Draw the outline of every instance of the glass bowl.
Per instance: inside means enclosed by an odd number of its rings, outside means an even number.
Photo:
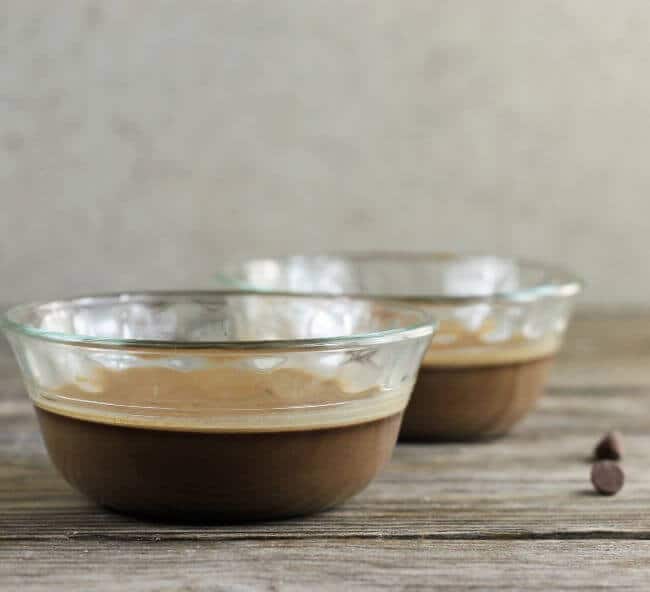
[[[581,282],[570,273],[542,264],[487,255],[374,253],[327,256],[295,256],[247,260],[224,264],[216,277],[219,285],[262,292],[363,295],[382,301],[389,299],[416,305],[431,313],[440,325],[427,352],[402,425],[401,438],[426,441],[469,440],[503,435],[532,408],[542,393],[553,358],[561,346],[576,295],[581,291]]]
[[[2,325],[14,350],[51,459],[67,482],[103,506],[131,514],[176,520],[254,520],[301,515],[334,506],[363,489],[390,457],[420,362],[434,330],[429,314],[414,307],[355,298],[270,295],[218,292],[148,292],[87,297],[14,307],[5,314]]]

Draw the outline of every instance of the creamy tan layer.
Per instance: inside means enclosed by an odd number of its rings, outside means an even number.
[[[457,331],[445,331],[443,326],[440,331],[436,334],[430,347],[425,354],[422,365],[426,367],[442,367],[485,366],[517,363],[539,359],[553,356],[561,346],[561,335],[552,334],[533,340],[522,337],[516,337],[503,341],[489,341],[482,332],[474,333],[461,333]]]
[[[190,371],[180,371],[163,367],[145,366],[119,370],[103,369],[88,377],[79,376],[76,381],[46,392],[37,388],[30,389],[36,405],[46,410],[85,420],[126,426],[173,430],[208,431],[272,431],[310,429],[349,425],[378,419],[402,412],[410,394],[411,384],[397,390],[386,391],[376,388],[354,392],[336,380],[323,378],[299,369],[282,369],[264,372],[229,367],[209,368]]]

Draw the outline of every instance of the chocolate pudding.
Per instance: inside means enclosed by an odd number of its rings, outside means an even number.
[[[424,358],[412,396],[405,412],[400,436],[401,440],[442,441],[468,440],[496,437],[504,434],[533,407],[543,391],[547,376],[559,344],[559,337],[553,336],[535,340],[516,338],[500,343],[486,343],[479,334],[462,333],[446,330],[443,326]]]
[[[68,482],[95,501],[113,510],[145,517],[198,521],[242,521],[284,517],[309,513],[334,506],[363,489],[390,457],[399,429],[402,412],[409,390],[385,393],[376,388],[353,393],[337,380],[321,378],[296,368],[268,371],[223,367],[181,371],[164,367],[144,366],[118,370],[105,370],[37,398],[36,409],[50,458]]]

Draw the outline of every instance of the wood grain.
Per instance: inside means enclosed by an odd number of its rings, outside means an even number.
[[[382,590],[400,592],[420,590],[593,590],[613,586],[625,590],[645,590],[650,579],[650,541],[439,541],[417,540],[316,540],[266,541],[262,544],[246,541],[224,541],[178,542],[162,540],[152,542],[60,541],[23,543],[9,549],[0,548],[0,579],[4,590],[30,590],[36,592],[50,592],[54,590],[88,590],[152,592],[182,591],[239,592],[254,590],[292,592],[301,590],[350,591]]]
[[[54,472],[43,450],[34,416],[7,346],[0,346],[0,590],[6,590],[101,589],[175,590],[417,589],[435,584],[442,589],[588,589],[614,582],[628,589],[646,589],[650,578],[650,330],[650,315],[585,315],[575,322],[547,392],[538,409],[507,438],[479,444],[399,445],[389,466],[365,492],[336,510],[300,520],[247,525],[194,526],[140,522],[98,509],[71,490]],[[599,435],[611,427],[621,431],[625,437],[627,483],[619,495],[610,499],[590,493],[588,456]]]
[[[613,386],[637,386],[650,384],[650,311],[607,313],[594,311],[587,314],[579,315],[570,326],[565,346],[557,362],[555,370],[551,378],[551,385],[574,386],[583,388]]]

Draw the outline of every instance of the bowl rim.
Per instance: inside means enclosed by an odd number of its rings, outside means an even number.
[[[562,267],[545,263],[538,260],[506,256],[481,252],[453,252],[447,251],[415,252],[385,251],[341,251],[341,252],[293,254],[263,257],[254,257],[225,260],[221,270],[217,271],[214,277],[229,287],[263,294],[278,293],[288,293],[300,295],[332,296],[333,292],[317,292],[285,291],[256,287],[252,284],[240,281],[228,274],[228,269],[250,263],[263,261],[284,262],[299,258],[310,259],[323,258],[338,259],[361,263],[371,261],[387,260],[407,263],[411,261],[420,262],[430,260],[435,263],[483,258],[513,264],[520,268],[536,269],[542,271],[546,277],[550,277],[553,281],[544,281],[522,288],[483,295],[466,295],[432,294],[426,295],[343,292],[335,294],[347,297],[388,300],[418,304],[461,305],[483,303],[526,303],[553,298],[569,298],[577,295],[584,289],[585,283],[581,277]]]
[[[0,315],[0,329],[6,332],[51,342],[100,348],[139,349],[207,350],[248,351],[305,351],[355,348],[396,342],[433,335],[439,324],[425,309],[396,302],[381,302],[382,306],[416,315],[420,322],[400,327],[365,333],[327,337],[291,339],[208,341],[169,340],[101,337],[47,330],[13,320],[11,316],[31,308],[64,306],[73,304],[80,305],[109,301],[124,302],[150,302],[161,299],[170,299],[224,297],[283,298],[305,301],[313,300],[356,301],[377,305],[377,301],[373,298],[342,295],[297,294],[290,292],[274,292],[270,293],[247,290],[136,290],[116,292],[91,294],[53,300],[28,302],[10,307]]]

